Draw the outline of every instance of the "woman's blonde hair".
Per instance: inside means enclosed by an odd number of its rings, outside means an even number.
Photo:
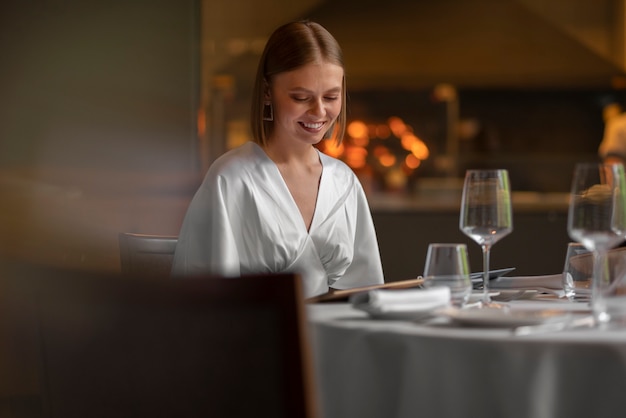
[[[307,21],[299,21],[286,24],[276,29],[269,38],[259,61],[252,98],[251,115],[251,126],[254,141],[261,145],[265,145],[274,127],[273,121],[264,120],[265,97],[273,77],[277,74],[293,70],[320,59],[344,68],[342,51],[338,43],[332,35],[318,23]],[[335,122],[324,135],[325,139],[334,137],[338,145],[343,139],[346,123],[346,83],[344,70],[341,97],[342,101],[341,110]]]

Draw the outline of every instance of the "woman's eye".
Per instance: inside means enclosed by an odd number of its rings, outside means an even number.
[[[311,98],[306,96],[292,96],[292,100],[293,100],[297,102],[306,102],[310,100],[311,100]],[[339,99],[339,96],[325,96],[322,98],[326,101],[335,101]]]

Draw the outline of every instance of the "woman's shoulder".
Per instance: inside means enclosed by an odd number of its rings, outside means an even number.
[[[248,170],[263,163],[263,155],[259,146],[252,142],[247,142],[230,150],[218,157],[211,165],[207,173],[207,177],[230,177],[235,176],[240,178],[242,171]]]

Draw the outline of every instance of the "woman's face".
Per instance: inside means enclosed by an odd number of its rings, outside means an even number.
[[[340,113],[342,106],[342,93],[343,67],[323,61],[316,63],[312,63],[291,71],[280,73],[274,76],[271,82],[269,99],[272,103],[274,111],[274,128],[271,140],[291,138],[309,144],[315,144],[321,141],[326,133],[331,127]]]

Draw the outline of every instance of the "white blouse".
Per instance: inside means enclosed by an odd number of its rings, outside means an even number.
[[[329,288],[342,289],[384,283],[383,272],[374,225],[364,191],[353,171],[345,164],[320,152],[320,159],[323,167],[314,216],[309,231],[291,194],[276,165],[256,143],[249,142],[219,157],[209,169],[202,184],[190,204],[181,228],[171,275],[180,276],[210,273],[231,276],[259,273],[293,272],[302,275],[305,298],[327,292]]]

